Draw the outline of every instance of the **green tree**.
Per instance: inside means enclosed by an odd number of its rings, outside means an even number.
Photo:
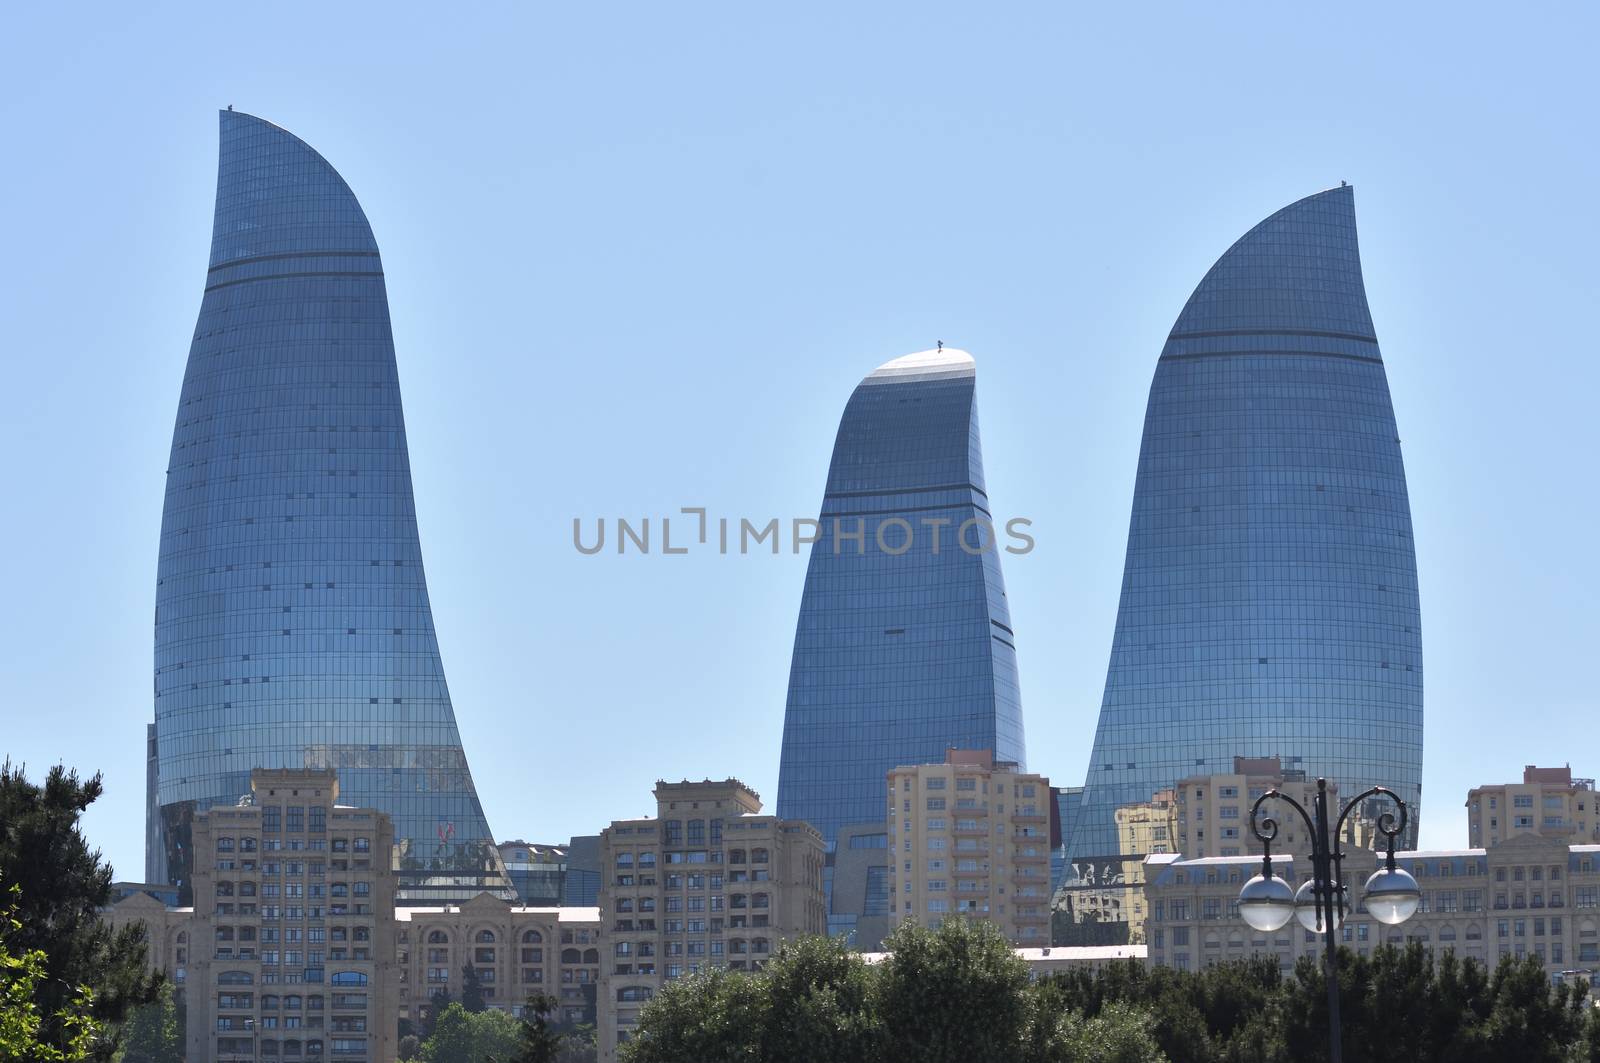
[[[425,1042],[430,1036],[439,1017],[451,1004],[451,997],[447,986],[439,986],[431,992],[426,1008],[415,1024],[414,1034],[419,1042]]]
[[[873,1011],[871,974],[863,958],[838,939],[812,936],[781,943],[761,974],[767,996],[759,1058],[770,1063],[867,1063],[876,1058],[874,1050],[878,1032]]]
[[[481,982],[475,967],[470,962],[463,965],[462,972],[462,989],[460,1005],[468,1012],[475,1014],[483,1012],[487,1007]]]
[[[38,1000],[45,995],[41,985],[48,976],[48,955],[42,950],[15,947],[15,942],[25,937],[16,909],[21,890],[14,886],[8,892],[11,903],[0,911],[0,1063],[72,1063],[89,1059],[101,1032],[92,1015],[93,991],[82,985],[73,991],[62,1008],[52,1013],[43,1011]]]
[[[520,1044],[520,1023],[505,1012],[492,1009],[470,1014],[460,1003],[452,1003],[443,1009],[434,1025],[432,1033],[421,1045],[420,1058],[426,1063],[487,1063],[492,1060],[513,1060]]]
[[[762,1063],[761,1042],[770,999],[759,977],[717,969],[666,983],[643,1010],[634,1037],[624,1045],[620,1057],[624,1063]]]
[[[935,931],[905,921],[884,941],[889,954],[875,973],[874,997],[880,1030],[880,1058],[936,1063],[1009,1063],[1021,1054],[1029,1027],[1028,969],[993,923],[955,918],[947,920]]]
[[[1091,1019],[1078,1012],[1048,1013],[1039,1016],[1028,1051],[1023,1058],[1029,1063],[1170,1063],[1153,1035],[1154,1022],[1150,1013],[1123,1002],[1112,1002]]]
[[[598,1049],[595,1026],[591,1024],[577,1024],[566,1031],[558,1057],[558,1063],[598,1063]]]
[[[557,1001],[547,994],[537,993],[528,998],[523,1008],[520,1031],[521,1043],[516,1054],[496,1063],[558,1063],[565,1037],[555,1029],[549,1018],[557,1009]]]
[[[408,1061],[419,1057],[421,1043],[417,1035],[413,1033],[408,1033],[400,1038],[398,1046],[398,1058],[402,1061]]]
[[[117,1063],[183,1063],[185,1031],[184,1012],[171,983],[162,986],[158,1000],[133,1010],[122,1028],[120,1038],[121,1047],[116,1057]]]
[[[92,1016],[103,1030],[116,1029],[133,1008],[153,1002],[163,979],[147,971],[144,927],[137,922],[114,934],[100,918],[100,911],[110,903],[112,870],[88,844],[79,828],[81,815],[104,791],[99,774],[85,782],[61,765],[51,769],[42,785],[29,782],[23,769],[6,761],[0,768],[0,889],[21,888],[16,915],[21,927],[13,934],[12,947],[24,954],[38,951],[44,955],[44,974],[33,983],[44,1044],[67,1051],[83,1031],[72,1020],[84,986],[92,990]],[[98,1058],[109,1058],[113,1045],[109,1038],[95,1048]]]

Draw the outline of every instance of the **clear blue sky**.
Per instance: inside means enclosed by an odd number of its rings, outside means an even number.
[[[1540,762],[1600,775],[1596,720],[1597,258],[1600,241],[1593,8],[1228,5],[503,5],[477,11],[319,4],[14,8],[0,44],[1,201],[7,206],[0,276],[6,517],[1,523],[4,750],[38,772],[55,760],[106,773],[110,794],[88,817],[91,836],[128,878],[142,874],[143,734],[151,709],[152,615],[163,471],[209,247],[218,108],[230,103],[283,125],[326,154],[363,200],[385,257],[434,615],[461,730],[491,824],[501,836],[555,841],[646,810],[656,778],[738,774],[771,801],[803,557],[580,557],[569,544],[572,517],[657,515],[696,503],[728,515],[814,515],[839,414],[857,379],[886,359],[945,341],[975,354],[989,487],[997,512],[1033,518],[1038,549],[1006,561],[1032,767],[1068,786],[1082,781],[1111,641],[1144,403],[1163,337],[1192,288],[1230,241],[1278,206],[1344,179],[1356,185],[1367,284],[1404,442],[1421,574],[1426,672],[1425,845],[1465,844],[1464,791]]]

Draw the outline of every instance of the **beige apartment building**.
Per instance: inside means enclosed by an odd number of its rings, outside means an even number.
[[[487,1005],[519,1015],[527,998],[541,993],[558,1001],[557,1019],[566,1023],[595,1023],[600,957],[599,909],[595,908],[514,906],[486,892],[458,906],[406,908],[396,912],[399,977],[399,1017],[420,1020],[440,993],[457,1002],[462,996],[466,968],[471,966]]]
[[[144,921],[151,944],[150,962],[170,973],[187,1003],[187,1058],[211,1063],[332,1058],[353,1063],[388,1063],[396,1057],[399,974],[395,946],[393,832],[388,817],[378,811],[337,805],[338,783],[332,771],[256,770],[251,774],[251,792],[235,807],[215,807],[197,815],[193,826],[195,906],[171,910],[144,893],[133,893],[111,908],[107,917],[113,925]]]
[[[654,817],[615,821],[601,833],[600,960],[597,1030],[601,1060],[615,1060],[617,1046],[629,1037],[644,1005],[666,981],[712,967],[758,970],[784,938],[827,932],[821,872],[825,853],[821,835],[808,823],[762,815],[759,796],[736,779],[656,784]]]
[[[994,761],[991,750],[951,750],[943,763],[897,767],[888,773],[891,919],[933,926],[954,915],[991,920],[1018,946],[1042,946],[1050,943],[1050,820],[1054,811],[1048,778],[1018,771],[1015,764]]]
[[[1479,787],[1469,791],[1466,802],[1469,824],[1469,845],[1490,846],[1521,834],[1533,834],[1560,839],[1579,844],[1600,843],[1600,816],[1596,815],[1594,779],[1573,778],[1570,766],[1559,768],[1540,768],[1529,765],[1524,768],[1522,783]]]
[[[1383,856],[1366,849],[1350,850],[1345,862],[1346,878],[1358,904],[1338,932],[1343,943],[1363,955],[1382,943],[1418,942],[1436,957],[1449,950],[1494,966],[1502,956],[1537,956],[1552,980],[1581,979],[1600,987],[1600,845],[1570,845],[1558,839],[1523,833],[1488,849],[1398,852],[1396,862],[1414,875],[1423,893],[1417,914],[1399,926],[1384,926],[1366,914],[1360,903],[1361,886]],[[1319,955],[1323,939],[1294,920],[1270,935],[1251,929],[1238,915],[1237,898],[1242,885],[1261,870],[1260,856],[1186,858],[1173,853],[1147,857],[1147,962],[1184,969],[1255,955],[1273,956],[1285,971],[1302,955]],[[1311,875],[1307,857],[1274,857],[1274,868],[1296,887]]]
[[[1179,781],[1174,788],[1176,795],[1176,838],[1171,850],[1190,858],[1238,856],[1260,852],[1261,845],[1250,829],[1249,817],[1254,800],[1267,791],[1275,788],[1295,799],[1311,814],[1317,788],[1315,779],[1307,779],[1303,770],[1283,768],[1278,757],[1235,757],[1233,773],[1192,776]],[[1302,820],[1287,806],[1277,818],[1281,832],[1274,844],[1274,851],[1309,855],[1311,844]],[[1330,807],[1337,816],[1338,784],[1329,780]]]
[[[1284,769],[1279,758],[1234,757],[1233,772],[1191,776],[1153,794],[1150,801],[1120,806],[1115,813],[1121,857],[1120,868],[1109,865],[1072,877],[1054,899],[1054,906],[1068,913],[1073,923],[1126,924],[1129,943],[1146,942],[1145,856],[1180,853],[1186,857],[1237,856],[1260,852],[1260,843],[1250,830],[1249,817],[1255,799],[1270,789],[1278,789],[1311,810],[1317,784],[1297,768]],[[1273,851],[1309,855],[1310,841],[1298,816],[1285,806],[1279,819],[1280,833]],[[1329,782],[1330,800],[1337,809],[1337,784]],[[1351,831],[1352,839],[1366,836],[1364,828]]]

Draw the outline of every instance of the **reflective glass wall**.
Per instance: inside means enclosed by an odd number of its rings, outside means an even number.
[[[997,759],[1025,763],[1025,748],[1014,644],[999,558],[1008,543],[1004,516],[993,516],[984,483],[975,394],[974,362],[966,353],[942,348],[891,361],[866,378],[851,396],[837,433],[815,542],[811,549],[790,672],[777,802],[779,817],[805,819],[820,829],[831,851],[840,827],[886,823],[886,773],[898,765],[943,761],[946,748],[993,749]],[[829,890],[835,930],[846,930],[853,916],[884,906],[888,897],[841,896]],[[869,892],[888,879],[869,870],[861,878]]]
[[[1423,726],[1423,682],[1418,587],[1405,475],[1386,377],[1362,282],[1352,190],[1343,186],[1295,202],[1254,227],[1215,264],[1185,306],[1164,347],[1148,398],[1121,596],[1103,703],[1077,822],[1067,845],[1074,862],[1119,853],[1112,812],[1188,776],[1230,771],[1234,755],[1280,757],[1285,768],[1336,779],[1343,795],[1380,783],[1393,787],[1412,805],[1412,839],[1419,807]],[[1208,825],[1208,855],[1259,851],[1245,821]]]
[[[157,579],[154,683],[159,817],[148,865],[187,886],[189,825],[194,812],[248,794],[251,768],[336,768],[343,803],[380,808],[393,816],[405,901],[462,899],[486,887],[511,896],[467,767],[436,643],[417,532],[401,399],[379,250],[360,205],[337,172],[297,137],[261,119],[224,111],[211,261],[182,387],[168,468]]]

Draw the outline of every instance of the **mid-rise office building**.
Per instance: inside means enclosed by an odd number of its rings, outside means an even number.
[[[1479,787],[1469,791],[1466,803],[1469,825],[1469,845],[1491,846],[1520,834],[1535,834],[1580,843],[1600,843],[1600,818],[1595,809],[1595,783],[1593,779],[1574,778],[1570,766],[1558,768],[1541,768],[1530,765],[1524,768],[1522,783]]]
[[[955,915],[992,921],[1018,946],[1035,947],[1050,943],[1050,825],[1054,811],[1048,779],[995,759],[991,751],[950,749],[941,763],[899,766],[888,774],[889,811],[887,829],[892,864],[889,880],[894,922],[909,920],[932,927]]]
[[[1081,804],[1068,845],[1070,861],[1098,869],[1122,863],[1114,811],[1192,776],[1225,772],[1236,755],[1277,756],[1309,777],[1337,778],[1350,794],[1377,784],[1392,786],[1412,809],[1406,838],[1416,838],[1422,760],[1423,676],[1416,562],[1400,438],[1362,276],[1352,189],[1342,185],[1290,204],[1250,229],[1214,264],[1190,297],[1165,341],[1149,394],[1129,528],[1126,563],[1103,700]],[[1220,852],[1222,838],[1208,838],[1207,852]]]
[[[209,267],[183,379],[165,482],[154,622],[154,725],[147,737],[151,815],[145,879],[179,884],[187,897],[208,858],[190,839],[194,817],[208,808],[233,806],[256,768],[337,770],[346,801],[385,812],[393,822],[403,902],[462,901],[485,889],[512,897],[465,759],[437,643],[417,527],[406,432],[381,256],[363,208],[336,170],[305,142],[269,122],[231,109],[220,114],[220,153]]]
[[[831,853],[825,881],[832,932],[853,935],[862,917],[880,920],[889,898],[860,890],[883,885],[889,864],[882,834],[886,774],[899,765],[938,761],[948,747],[992,749],[1000,760],[1026,764],[1015,645],[1000,563],[1001,546],[1015,544],[987,496],[977,416],[974,361],[966,352],[941,347],[889,361],[862,380],[844,409],[835,442],[798,617],[786,703],[777,800],[779,816],[814,824]],[[856,849],[842,850],[838,839],[845,828]],[[848,865],[842,882],[834,870],[840,859]]]
[[[568,854],[568,846],[530,843],[519,840],[500,842],[497,846],[508,876],[521,904],[528,906],[560,906],[564,897]]]
[[[601,833],[601,860],[606,876],[599,899],[602,955],[598,1036],[601,1060],[612,1060],[637,1023],[640,1010],[666,981],[713,967],[741,970],[759,969],[782,939],[826,931],[822,884],[824,849],[820,833],[809,824],[761,814],[760,798],[738,780],[660,783],[655,788],[655,814],[647,818],[615,821]]]

